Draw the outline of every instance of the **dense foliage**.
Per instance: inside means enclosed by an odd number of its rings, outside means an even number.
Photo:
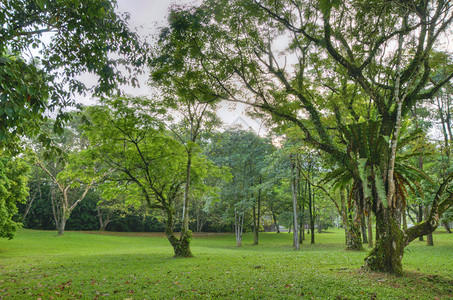
[[[0,160],[0,237],[12,239],[15,231],[21,224],[13,220],[14,215],[17,213],[17,203],[21,203],[25,202],[28,193],[26,184],[27,182],[27,174],[29,167],[25,162],[19,159],[14,159],[6,157],[1,157]]]
[[[31,1],[17,0],[8,0],[0,2],[0,104],[0,146],[4,147],[6,143],[11,148],[13,142],[18,142],[18,138],[25,134],[37,134],[40,130],[39,125],[47,118],[45,112],[49,110],[58,112],[56,128],[61,128],[62,123],[67,117],[62,109],[68,105],[74,105],[73,95],[84,93],[92,89],[97,93],[107,93],[120,84],[131,80],[128,75],[122,74],[118,67],[126,64],[128,69],[138,71],[137,67],[143,62],[142,49],[137,36],[127,27],[127,15],[121,16],[115,12],[116,2],[112,0],[92,1],[88,0],[64,1],[35,0]],[[75,77],[85,73],[97,74],[98,83],[90,87]],[[46,142],[45,136],[40,141]]]

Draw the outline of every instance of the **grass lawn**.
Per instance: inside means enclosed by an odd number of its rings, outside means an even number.
[[[62,237],[56,236],[56,232],[48,231],[20,230],[13,240],[0,239],[0,299],[94,299],[98,298],[123,299],[172,299],[189,298],[270,299],[453,299],[453,235],[439,230],[434,237],[436,247],[427,247],[424,242],[414,241],[406,250],[403,262],[406,275],[399,277],[364,271],[360,269],[367,252],[344,252],[344,233],[340,230],[330,230],[326,233],[316,235],[317,245],[303,244],[300,251],[291,250],[292,234],[260,233],[260,245],[252,246],[253,235],[244,234],[243,247],[235,248],[234,234],[208,234],[194,237],[191,250],[196,257],[187,259],[173,258],[172,248],[166,238],[160,235],[100,234],[68,232]]]

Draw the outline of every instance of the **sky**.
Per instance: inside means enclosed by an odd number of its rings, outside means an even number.
[[[141,38],[151,42],[150,36],[156,33],[158,28],[166,25],[166,18],[169,9],[172,4],[195,4],[201,1],[191,0],[176,0],[172,1],[168,0],[117,0],[118,4],[118,13],[126,12],[130,14],[129,24],[131,29],[135,30],[139,34]],[[262,134],[264,131],[259,120],[255,120],[245,115],[246,106],[241,104],[232,105],[227,103],[223,103],[218,111],[218,115],[223,121],[226,127],[240,124],[245,130],[250,128],[257,133]],[[151,96],[151,90],[146,83],[148,77],[146,74],[140,78],[140,88],[124,87],[124,91],[129,94],[136,96]]]

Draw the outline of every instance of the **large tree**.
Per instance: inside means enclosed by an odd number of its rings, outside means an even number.
[[[56,128],[60,127],[62,121],[68,117],[61,111],[65,106],[74,104],[74,94],[84,93],[90,90],[97,93],[109,92],[121,83],[136,82],[125,72],[121,73],[120,65],[126,65],[130,71],[138,71],[137,67],[143,62],[141,46],[136,35],[129,30],[127,22],[128,16],[116,14],[115,10],[117,5],[115,0],[102,0],[98,1],[84,0],[63,0],[59,1],[43,0],[8,0],[0,2],[0,147],[7,145],[11,148],[21,135],[30,135],[39,133],[39,126],[46,117],[46,110],[58,111]],[[89,73],[97,75],[98,83],[91,87],[82,82],[79,75]],[[49,141],[43,136],[41,142]]]
[[[362,208],[367,201],[376,217],[376,244],[364,263],[369,269],[401,274],[404,247],[417,237],[435,230],[444,211],[453,204],[453,196],[445,196],[453,174],[448,175],[438,188],[426,221],[404,230],[400,224],[403,205],[398,177],[395,172],[396,157],[400,149],[398,142],[402,120],[414,105],[429,100],[453,77],[450,67],[443,68],[444,76],[439,77],[431,60],[433,50],[442,51],[440,40],[452,26],[453,12],[451,1],[435,0],[413,1],[336,1],[320,0],[304,1],[286,0],[282,1],[264,0],[206,1],[195,8],[175,8],[169,15],[170,25],[161,32],[159,57],[162,69],[170,74],[184,72],[186,64],[201,71],[199,89],[210,95],[235,102],[246,103],[271,116],[275,123],[291,122],[301,129],[300,139],[315,148],[324,151],[337,161],[338,166],[348,171],[364,195],[355,199]],[[359,132],[363,137],[354,136]]]
[[[165,233],[174,250],[175,256],[180,257],[188,257],[192,256],[190,245],[191,236],[189,230],[182,230],[178,238],[174,231],[176,213],[184,196],[186,180],[190,180],[191,186],[204,186],[204,179],[210,176],[221,177],[224,172],[216,167],[202,156],[194,152],[191,157],[191,176],[187,178],[187,149],[169,130],[163,117],[166,113],[165,109],[157,103],[145,98],[128,98],[121,97],[103,101],[103,105],[87,108],[86,113],[90,123],[86,128],[86,134],[90,140],[92,146],[90,150],[92,160],[102,162],[99,172],[108,176],[103,184],[104,196],[111,195],[115,198],[118,193],[128,194],[128,199],[142,199],[149,209],[162,212],[165,216]]]

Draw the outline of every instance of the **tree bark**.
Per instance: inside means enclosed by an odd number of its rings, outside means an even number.
[[[348,224],[345,227],[346,248],[346,250],[353,251],[358,251],[362,250],[362,244],[361,235],[359,227],[357,227],[353,220],[349,220]]]
[[[279,225],[278,225],[275,213],[273,212],[272,211],[273,222],[274,220],[274,225],[276,229],[276,232],[279,233],[280,233]]]
[[[442,224],[445,229],[447,233],[452,233],[452,232],[450,228],[448,222],[444,221],[443,220]]]
[[[417,222],[420,223],[423,221],[423,208],[422,204],[419,204],[418,207]],[[424,241],[424,236],[422,235],[419,236],[419,241]]]
[[[367,220],[368,238],[368,245],[369,247],[373,247],[374,243],[373,242],[373,232],[372,227],[371,212],[372,211],[368,210],[367,215]]]
[[[23,213],[21,221],[24,225],[25,221],[25,220],[29,212],[36,197],[40,189],[40,187],[38,187],[33,194],[34,195],[29,195],[24,214]]]
[[[65,227],[67,219],[68,219],[65,213],[63,212],[62,212],[60,217],[58,229],[58,235],[61,236],[64,234]]]
[[[293,247],[297,250],[299,250],[299,244],[298,227],[298,223],[297,202],[298,194],[297,190],[298,184],[297,185],[298,179],[298,171],[297,162],[291,157],[292,174],[291,179],[292,194],[293,206],[293,228],[294,226],[293,235]]]
[[[173,231],[173,208],[166,208],[165,210],[167,218],[166,222],[165,233],[168,239],[174,250],[174,257],[191,257],[193,256],[190,249],[191,231],[182,232],[179,240],[175,235]]]
[[[403,207],[402,214],[402,226],[403,230],[407,229],[407,218],[406,211],[405,207]]]
[[[402,260],[405,246],[404,241],[404,234],[396,220],[398,220],[392,213],[391,209],[385,208],[381,206],[376,212],[376,244],[365,260],[365,266],[374,271],[377,271],[401,275],[403,271],[402,266]]]
[[[303,222],[303,218],[302,215],[299,219],[299,237],[299,244],[303,244],[303,235],[304,229]],[[302,208],[300,204],[299,206],[299,212],[303,211],[302,210]],[[300,185],[299,187],[299,200],[300,198]]]
[[[427,240],[427,246],[434,246],[434,242],[432,233],[428,233],[426,236]],[[429,205],[425,205],[424,208],[424,217],[426,220],[429,216]]]
[[[310,184],[309,187],[309,205],[308,203],[309,209],[309,215],[310,221],[309,219],[310,227],[311,239],[310,244],[315,244],[315,228],[314,211],[314,192],[312,195],[311,186]]]
[[[181,231],[181,240],[187,238],[182,236],[191,236],[191,232],[189,229],[189,197],[190,185],[191,171],[192,157],[192,153],[191,149],[188,149],[187,152],[188,158],[187,156],[186,176],[186,180],[184,190],[183,211],[183,219]]]
[[[258,192],[258,196],[256,205],[253,206],[253,212],[254,230],[254,245],[258,245],[259,239],[260,218],[261,202],[261,189],[259,189]],[[259,184],[263,183],[262,182],[262,180],[260,176]]]
[[[362,239],[362,243],[364,243],[368,244],[367,230],[366,225],[365,216],[366,215],[362,214],[361,221],[361,227]]]
[[[261,189],[258,190],[257,209],[257,217],[255,222],[254,231],[254,244],[258,246],[259,238],[260,221],[261,215]],[[261,176],[260,179],[260,184],[262,183],[261,180]]]
[[[236,241],[236,245],[237,247],[241,247],[242,245],[242,239],[243,225],[244,213],[236,208],[235,209],[235,229]]]
[[[361,234],[361,220],[363,212],[358,203],[362,203],[363,198],[362,187],[357,187],[359,188],[352,189],[350,197],[352,196],[354,200],[354,204],[348,204],[347,209],[347,214],[346,218],[347,222],[346,228],[346,250],[359,251],[363,249],[363,246]]]
[[[100,227],[99,228],[100,231],[105,231],[107,226],[110,222],[114,220],[115,219],[111,219],[111,211],[107,209],[103,210],[98,206],[96,207],[97,211],[97,214],[99,222]],[[105,221],[104,219],[104,215],[106,214]]]

